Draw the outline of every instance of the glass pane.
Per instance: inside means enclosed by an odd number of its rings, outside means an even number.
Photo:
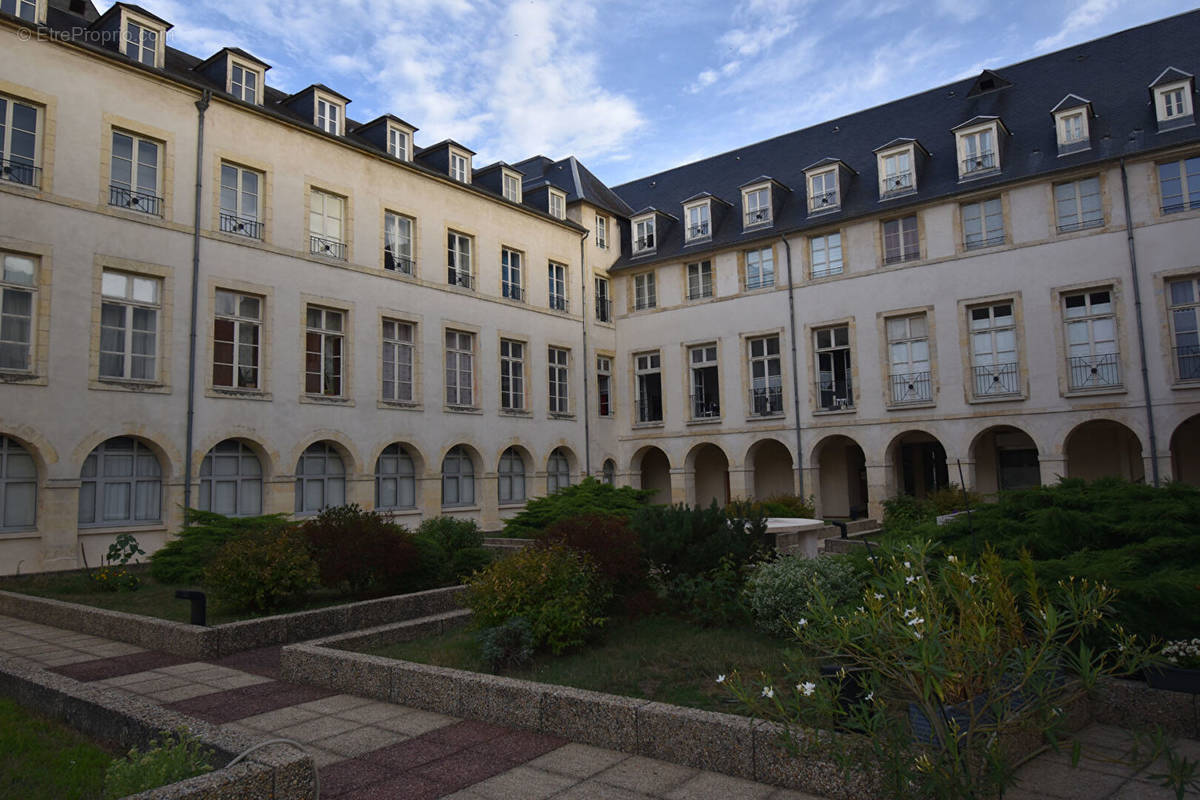
[[[133,299],[141,302],[152,303],[156,303],[158,298],[158,280],[149,278],[138,277],[134,276],[132,280],[133,288]]]
[[[3,280],[9,282],[32,286],[34,282],[33,278],[35,261],[31,258],[7,254],[3,258]]]
[[[123,274],[105,271],[102,275],[102,292],[105,296],[120,297],[126,297],[128,289],[128,278]]]
[[[102,519],[106,521],[131,519],[130,504],[131,484],[127,482],[111,483],[104,485]]]

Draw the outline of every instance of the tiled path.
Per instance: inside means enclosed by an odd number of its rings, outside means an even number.
[[[663,762],[569,742],[536,733],[491,725],[280,681],[278,647],[252,651],[209,662],[191,661],[109,640],[0,616],[0,656],[15,656],[67,676],[147,698],[167,708],[255,736],[288,738],[304,743],[320,769],[322,797],[343,800],[421,800],[439,798],[462,800],[652,800],[821,800],[808,795]],[[1121,753],[1129,737],[1118,729],[1095,725],[1084,733],[1089,752],[1100,758],[1085,758],[1078,769],[1072,769],[1066,756],[1045,754],[1021,769],[1022,787],[1005,794],[1006,800],[1114,799],[1118,800],[1167,800],[1175,796],[1143,777],[1129,775],[1129,770],[1104,758]],[[1184,742],[1185,753],[1200,758],[1200,742]]]

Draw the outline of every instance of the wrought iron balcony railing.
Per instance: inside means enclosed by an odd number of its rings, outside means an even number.
[[[909,191],[913,188],[913,176],[911,171],[905,171],[884,177],[883,187],[883,194],[886,195],[896,194]]]
[[[511,283],[502,283],[502,296],[507,299],[517,302],[524,302],[525,298],[523,288],[519,285]]]
[[[1056,226],[1058,233],[1070,232],[1103,226],[1104,222],[1102,215],[1097,217],[1088,219],[1082,219],[1078,221],[1064,224],[1060,224]]]
[[[448,272],[448,284],[469,289],[474,289],[474,280],[470,272],[464,269],[460,269],[450,268]]]
[[[41,189],[41,182],[42,168],[28,163],[23,160],[16,160],[8,158],[0,158],[0,180]]]
[[[1174,348],[1179,380],[1200,380],[1200,346],[1193,345],[1191,346],[1182,346]]]
[[[997,163],[994,151],[986,151],[968,157],[962,161],[962,174],[965,175],[988,171],[997,168]]]
[[[310,235],[310,252],[315,255],[341,260],[346,260],[346,244],[337,240],[315,235]]]
[[[719,397],[712,397],[704,393],[700,393],[691,395],[692,419],[711,419],[720,417],[720,408]]]
[[[403,255],[399,255],[390,249],[385,248],[384,253],[384,265],[385,269],[410,276],[414,275],[415,269],[415,260],[409,256]]]
[[[595,309],[597,321],[608,323],[613,320],[612,307],[612,301],[604,297],[597,297],[595,300]]]
[[[152,194],[135,191],[119,185],[110,185],[110,205],[118,207],[127,208],[156,216],[162,216],[161,211],[162,199]]]
[[[1086,389],[1120,386],[1119,355],[1114,353],[1089,356],[1068,357],[1069,382],[1071,389]]]
[[[814,212],[837,209],[840,205],[837,190],[831,190],[826,192],[815,194],[810,197],[810,210]]]
[[[932,390],[931,373],[927,371],[911,373],[895,374],[890,375],[891,399],[894,405],[929,402],[932,398]]]
[[[549,298],[549,309],[565,313],[569,311],[569,299],[563,296],[551,294]]]
[[[916,260],[920,259],[920,253],[919,248],[910,250],[901,248],[889,252],[885,252],[884,264],[893,264]]]
[[[634,240],[634,252],[641,252],[655,249],[655,239],[653,234],[642,237],[639,237]]]
[[[768,223],[771,221],[771,213],[769,208],[759,208],[757,209],[747,210],[745,213],[745,226],[748,227]]]
[[[710,234],[709,222],[703,222],[689,226],[688,231],[688,239],[696,239],[707,238]]]
[[[765,387],[752,388],[749,395],[751,416],[760,417],[778,416],[783,414],[782,386],[769,386]]]
[[[819,410],[825,411],[854,409],[854,401],[851,380],[848,375],[843,377],[819,378],[817,382],[818,402]]]
[[[221,232],[240,235],[255,239],[262,239],[262,223],[254,219],[236,216],[222,211],[219,219]]]
[[[968,234],[965,239],[965,246],[968,250],[985,248],[1000,245],[1004,243],[1006,238],[1003,233],[999,233],[985,238],[982,234]]]
[[[639,399],[635,403],[635,409],[634,420],[636,424],[656,423],[663,421],[663,411],[661,398],[652,397]]]
[[[1017,361],[997,364],[973,367],[974,387],[974,396],[979,397],[1000,396],[1014,394],[1018,394],[1020,390],[1019,367]]]
[[[750,290],[769,287],[775,285],[774,272],[768,273],[760,273],[746,276],[746,289]]]

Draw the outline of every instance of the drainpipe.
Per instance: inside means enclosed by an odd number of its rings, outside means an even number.
[[[585,476],[591,476],[590,453],[590,391],[588,378],[590,365],[588,354],[587,296],[587,275],[585,249],[585,243],[591,231],[584,230],[580,241],[581,271],[581,316],[582,338],[583,368],[583,384],[584,394],[583,411],[585,434]]]
[[[1134,232],[1132,224],[1125,158],[1121,158],[1120,165],[1128,250],[1133,290],[1135,316],[1137,329],[1141,374],[1150,448],[1152,480],[1155,487],[1159,486],[1160,480],[1158,461],[1158,452],[1149,379],[1140,291],[1135,248]]]
[[[790,245],[785,235],[781,234],[780,239],[785,248],[788,282],[788,294],[792,376],[793,390],[793,402],[796,424],[795,431],[798,485],[798,493],[799,497],[804,497],[804,484],[802,438],[801,424],[796,325],[792,260]]]
[[[187,408],[186,412],[184,508],[185,512],[192,507],[191,496],[192,459],[194,432],[198,295],[199,291],[200,241],[202,191],[204,126],[205,114],[210,102],[211,92],[205,89],[195,105],[198,111],[195,178],[194,217],[189,333]]]

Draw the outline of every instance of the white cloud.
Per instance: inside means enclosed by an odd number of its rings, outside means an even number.
[[[1119,0],[1085,0],[1067,15],[1059,32],[1037,41],[1035,47],[1038,51],[1052,50],[1061,46],[1069,40],[1078,38],[1077,34],[1099,24],[1119,6]]]

